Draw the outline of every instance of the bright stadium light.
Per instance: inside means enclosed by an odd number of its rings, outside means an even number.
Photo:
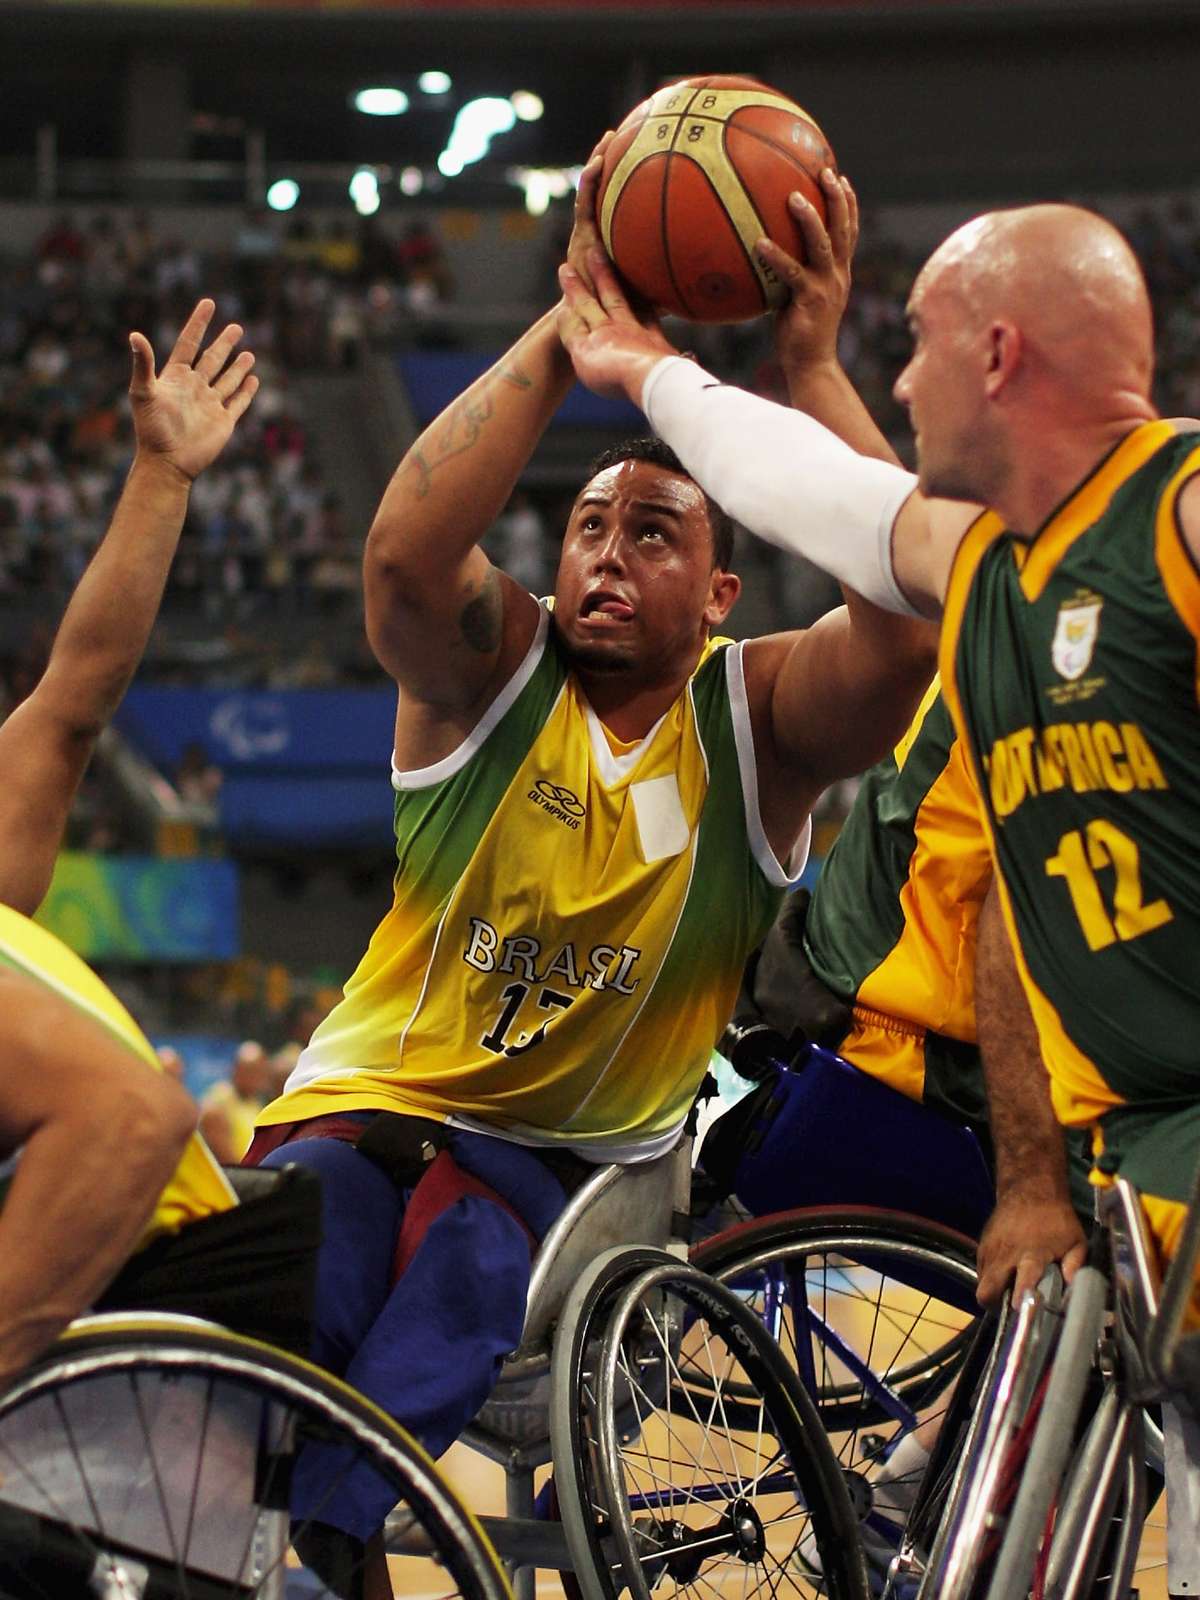
[[[349,185],[349,193],[359,214],[365,216],[373,215],[379,208],[380,200],[377,175],[372,168],[360,168],[353,176]]]
[[[446,72],[437,70],[428,70],[421,73],[418,79],[418,86],[422,92],[431,95],[441,95],[449,92],[452,86],[452,79]]]
[[[282,212],[291,210],[297,203],[300,193],[300,186],[293,179],[279,179],[270,185],[266,194],[266,202],[269,208],[275,211]]]
[[[545,213],[551,200],[565,198],[577,184],[576,169],[551,168],[545,169],[523,168],[510,169],[508,176],[512,181],[524,190],[526,210],[532,215],[539,216]]]
[[[520,120],[530,122],[539,120],[544,115],[544,103],[538,95],[529,90],[517,90],[512,95],[510,101],[516,116]]]
[[[354,106],[361,113],[374,116],[395,116],[404,113],[409,108],[409,97],[404,91],[393,87],[368,87],[357,92],[354,97]]]
[[[479,161],[487,154],[492,138],[508,131],[515,125],[516,113],[510,101],[496,97],[483,97],[468,102],[458,111],[448,145],[438,160],[438,168],[446,176],[456,176],[469,164]]]

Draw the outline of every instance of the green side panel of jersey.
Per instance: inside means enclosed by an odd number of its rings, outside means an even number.
[[[985,552],[970,588],[955,649],[956,679],[977,779],[986,801],[1021,946],[1033,981],[1056,1007],[1067,1035],[1119,1097],[1141,1103],[1193,1098],[1200,1092],[1200,1054],[1195,1043],[1200,1007],[1200,876],[1196,866],[1200,797],[1200,730],[1196,641],[1174,611],[1156,564],[1154,522],[1161,491],[1196,441],[1186,437],[1167,443],[1117,489],[1103,514],[1067,547],[1036,600],[1023,593],[1011,536],[1003,535]]]
[[[397,791],[394,810],[398,865],[395,884],[404,886],[405,895],[432,905],[443,902],[463,875],[487,826],[555,704],[568,674],[556,647],[552,624],[544,650],[531,676],[485,742],[486,760],[470,759],[456,774],[425,788]]]
[[[806,920],[805,944],[811,965],[824,984],[845,1001],[853,1002],[864,979],[879,966],[900,939],[905,924],[899,897],[907,881],[916,844],[916,816],[927,793],[945,767],[955,735],[950,716],[940,695],[932,702],[900,768],[892,754],[865,773],[854,806],[824,863]]]
[[[669,992],[686,992],[692,970],[711,967],[711,957],[701,958],[717,939],[727,948],[748,953],[762,941],[781,903],[784,891],[768,884],[747,843],[747,830],[733,723],[725,687],[725,647],[714,651],[692,681],[698,732],[708,761],[709,786],[699,828],[695,866],[683,915],[657,982]]]

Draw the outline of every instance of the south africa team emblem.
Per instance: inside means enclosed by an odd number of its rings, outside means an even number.
[[[1069,680],[1078,679],[1087,669],[1091,661],[1098,633],[1102,601],[1092,603],[1063,605],[1058,612],[1056,629],[1052,643],[1052,662],[1059,675]]]

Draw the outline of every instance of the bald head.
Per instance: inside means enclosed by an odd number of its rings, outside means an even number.
[[[958,297],[969,323],[979,328],[1002,320],[1018,327],[1029,359],[1049,377],[1058,378],[1083,401],[1114,390],[1149,393],[1153,364],[1152,318],[1145,283],[1135,256],[1117,229],[1102,217],[1076,206],[1045,204],[982,215],[958,230],[935,252],[920,275],[914,297],[921,288]]]

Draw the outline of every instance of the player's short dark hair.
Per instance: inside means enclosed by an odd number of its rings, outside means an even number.
[[[657,436],[647,435],[626,439],[603,450],[589,464],[586,477],[589,481],[601,472],[628,460],[644,461],[685,477],[692,478],[673,450]],[[734,557],[735,522],[716,501],[703,490],[712,538],[714,567],[724,571],[730,571]]]

